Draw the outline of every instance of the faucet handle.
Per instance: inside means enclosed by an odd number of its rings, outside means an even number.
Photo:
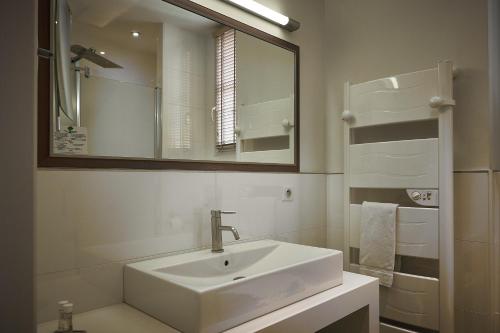
[[[223,214],[236,214],[236,212],[234,211],[229,211],[215,210],[211,210],[211,215],[214,217],[220,217],[222,213]]]

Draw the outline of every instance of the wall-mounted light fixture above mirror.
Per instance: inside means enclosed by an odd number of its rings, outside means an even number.
[[[289,31],[293,31],[298,30],[300,26],[299,22],[285,15],[263,5],[253,0],[223,0],[246,11],[258,16],[283,28]]]
[[[110,2],[95,0],[40,0],[39,5],[39,44],[45,57],[39,57],[39,125],[38,162],[41,167],[174,169],[275,171],[299,171],[299,50],[297,46],[187,0],[122,0]]]

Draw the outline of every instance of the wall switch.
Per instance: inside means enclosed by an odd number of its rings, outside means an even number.
[[[290,187],[283,187],[282,192],[282,201],[293,201],[294,197],[293,189]]]

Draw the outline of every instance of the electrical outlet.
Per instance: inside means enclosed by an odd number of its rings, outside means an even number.
[[[293,189],[290,187],[283,187],[282,192],[282,201],[293,201],[294,197]]]

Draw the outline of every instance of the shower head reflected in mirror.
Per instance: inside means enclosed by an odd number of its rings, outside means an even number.
[[[85,59],[101,67],[106,68],[123,68],[123,67],[113,62],[108,59],[97,53],[95,49],[91,48],[86,48],[80,45],[76,44],[71,46],[71,52],[75,54],[75,56],[71,58],[72,64],[82,59]]]

